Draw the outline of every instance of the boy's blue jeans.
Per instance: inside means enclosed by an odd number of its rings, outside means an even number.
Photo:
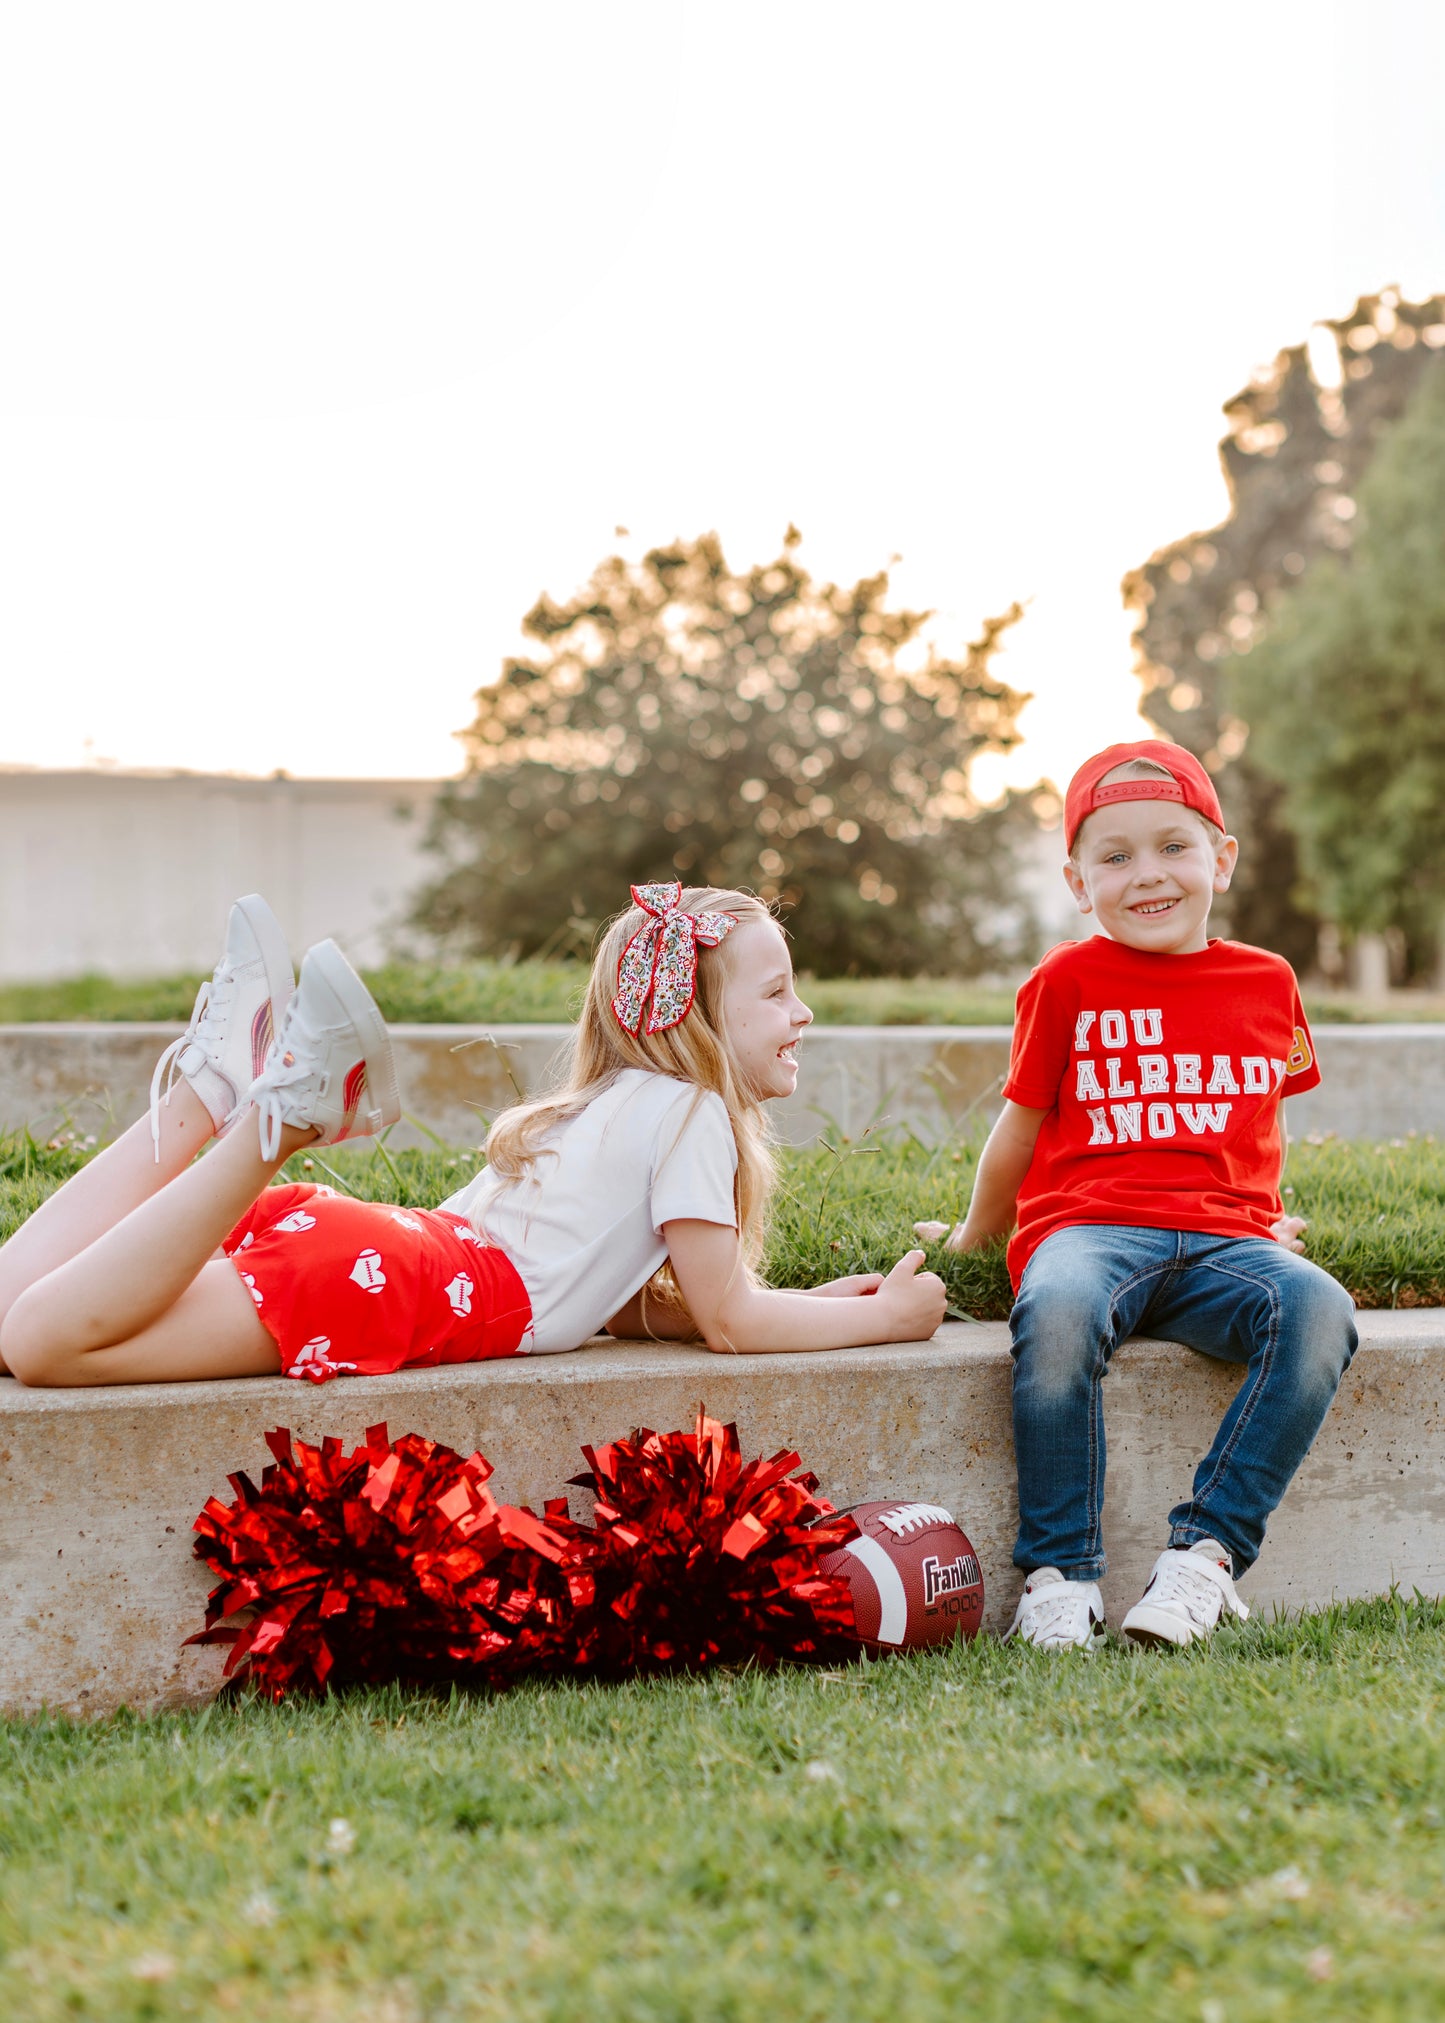
[[[1011,1318],[1014,1363],[1013,1414],[1021,1516],[1014,1563],[1025,1570],[1052,1565],[1073,1581],[1094,1581],[1105,1569],[1102,1529],[1106,1453],[1101,1384],[1117,1343],[1140,1331],[1178,1341],[1215,1358],[1247,1365],[1246,1374],[1194,1479],[1192,1498],[1170,1512],[1170,1544],[1183,1547],[1211,1537],[1228,1549],[1238,1578],[1258,1557],[1266,1524],[1317,1433],[1357,1345],[1353,1303],[1344,1289],[1321,1269],[1270,1239],[1232,1239],[1154,1228],[1089,1225],[1057,1230],[1038,1247],[1026,1267]]]

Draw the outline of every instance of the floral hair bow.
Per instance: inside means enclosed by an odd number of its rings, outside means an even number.
[[[682,887],[680,882],[644,884],[631,887],[632,901],[649,916],[627,944],[619,961],[617,994],[611,1004],[620,1025],[631,1034],[639,1033],[646,1008],[648,1034],[678,1026],[692,1007],[696,984],[697,945],[718,946],[737,923],[732,915],[720,913],[693,915],[680,910]]]

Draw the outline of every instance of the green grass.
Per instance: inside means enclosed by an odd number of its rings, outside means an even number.
[[[514,964],[482,961],[451,966],[393,963],[364,974],[387,1020],[394,1023],[563,1022],[576,1018],[586,974],[580,965],[558,962]],[[0,1023],[117,1021],[121,1023],[188,1020],[201,977],[187,976],[120,982],[93,975],[50,984],[0,985]]]
[[[957,1219],[966,1206],[980,1139],[929,1147],[903,1136],[783,1152],[766,1261],[767,1273],[776,1284],[806,1286],[853,1272],[886,1269],[913,1243],[914,1221]],[[1307,1254],[1346,1285],[1362,1308],[1445,1305],[1445,1147],[1428,1137],[1371,1145],[1333,1141],[1295,1143],[1291,1150],[1285,1206],[1308,1220]],[[456,1189],[477,1166],[473,1155],[445,1150],[392,1152],[370,1143],[293,1161],[285,1177],[331,1180],[362,1197],[428,1207]],[[81,1140],[68,1133],[46,1148],[23,1136],[0,1137],[0,1241],[90,1153]],[[929,1245],[928,1265],[945,1277],[953,1313],[977,1319],[1005,1319],[1012,1302],[1001,1248],[955,1257]]]
[[[58,1719],[0,1722],[0,1978],[6,2023],[226,2017],[456,2023],[710,2023],[1082,2019],[1250,2023],[1257,2018],[1434,2019],[1445,1969],[1445,1604],[1391,1599],[1220,1632],[1209,1649],[1168,1659],[1119,1646],[1062,1662],[989,1642],[854,1668],[609,1687],[528,1686],[503,1699],[356,1692],[319,1705],[226,1700],[200,1713],[76,1725]],[[1419,1139],[1392,1146],[1298,1145],[1291,1158],[1293,1204],[1312,1217],[1314,1254],[1375,1300],[1445,1295],[1445,1151]],[[961,1208],[975,1148],[862,1143],[787,1155],[769,1261],[780,1281],[803,1283],[892,1260],[917,1216]],[[311,1170],[374,1198],[435,1202],[472,1164],[464,1156],[356,1147],[313,1157]],[[44,1147],[0,1140],[0,1236],[89,1154],[78,1141]],[[1007,1293],[997,1254],[947,1263],[953,1300],[975,1313],[1003,1312]]]
[[[1445,1147],[1428,1137],[1384,1144],[1298,1143],[1291,1148],[1285,1207],[1307,1219],[1306,1254],[1347,1286],[1361,1308],[1445,1304]],[[914,1220],[955,1220],[966,1206],[980,1141],[927,1148],[895,1137],[873,1148],[870,1141],[784,1155],[782,1187],[775,1208],[768,1266],[775,1283],[807,1285],[844,1272],[887,1268],[911,1242]],[[1001,1247],[960,1257],[947,1254],[940,1244],[929,1246],[928,1266],[944,1276],[953,1310],[980,1319],[1006,1319],[1012,1301]]]
[[[1243,2023],[1266,2018],[1435,2019],[1445,1972],[1445,1608],[1390,1599],[1220,1633],[1208,1650],[1167,1659],[1118,1647],[1061,1660],[988,1642],[825,1673],[742,1674],[613,1688],[525,1687],[500,1700],[373,1691],[314,1705],[219,1704],[203,1713],[80,1725],[45,1719],[0,1725],[0,1845],[10,1882],[0,1899],[5,2014],[17,2023],[215,2017],[622,2023],[920,2023],[953,2018]]]
[[[577,963],[476,961],[449,965],[394,963],[364,973],[387,1019],[395,1023],[515,1023],[571,1021],[577,1014],[586,975]],[[1013,1016],[1013,989],[954,979],[803,979],[802,992],[820,1022],[831,1025],[951,1025],[1010,1024]],[[183,1021],[189,1016],[200,977],[180,977],[120,982],[93,975],[65,982],[0,986],[0,1023],[120,1021]],[[1338,995],[1306,997],[1308,1013],[1315,1023],[1445,1020],[1445,997],[1403,990],[1383,1002]]]
[[[489,1023],[565,1022],[576,1018],[587,976],[580,963],[475,961],[448,965],[394,963],[365,972],[365,978],[389,1023]],[[817,1018],[829,1024],[1008,1024],[1013,1017],[1013,991],[946,979],[808,980],[803,987]],[[54,984],[0,985],[0,1023],[186,1020],[201,978],[188,976],[124,982],[91,976]]]

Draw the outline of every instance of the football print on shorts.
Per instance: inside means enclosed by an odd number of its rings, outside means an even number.
[[[875,1652],[923,1647],[977,1634],[984,1607],[984,1578],[969,1541],[948,1510],[933,1503],[901,1499],[855,1505],[851,1511],[862,1535],[826,1558],[819,1571],[847,1578],[853,1596],[858,1635],[867,1648]]]
[[[372,1248],[362,1249],[348,1276],[367,1293],[380,1293],[387,1283],[379,1252]]]
[[[316,1226],[316,1218],[300,1208],[278,1221],[275,1226],[277,1230],[292,1233],[301,1233]]]
[[[315,1381],[341,1373],[355,1370],[356,1364],[333,1359],[330,1354],[331,1346],[330,1338],[323,1335],[313,1338],[304,1344],[286,1374],[294,1378],[309,1378]]]
[[[454,1313],[461,1317],[469,1316],[472,1309],[472,1297],[475,1283],[467,1273],[459,1272],[445,1288],[445,1294]]]

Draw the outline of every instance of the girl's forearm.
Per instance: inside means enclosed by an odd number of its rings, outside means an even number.
[[[801,1291],[750,1287],[737,1291],[719,1315],[715,1339],[708,1339],[708,1347],[727,1353],[803,1352],[855,1347],[879,1341],[880,1313],[873,1296],[842,1298]]]
[[[886,1276],[855,1275],[853,1281],[834,1282],[826,1291],[804,1292],[769,1290],[750,1281],[734,1228],[681,1218],[663,1225],[674,1273],[708,1348],[719,1353],[764,1353],[844,1349],[891,1341],[923,1340],[932,1335],[942,1319],[946,1301],[943,1283],[936,1275],[921,1270],[925,1254],[920,1248],[905,1253]]]

